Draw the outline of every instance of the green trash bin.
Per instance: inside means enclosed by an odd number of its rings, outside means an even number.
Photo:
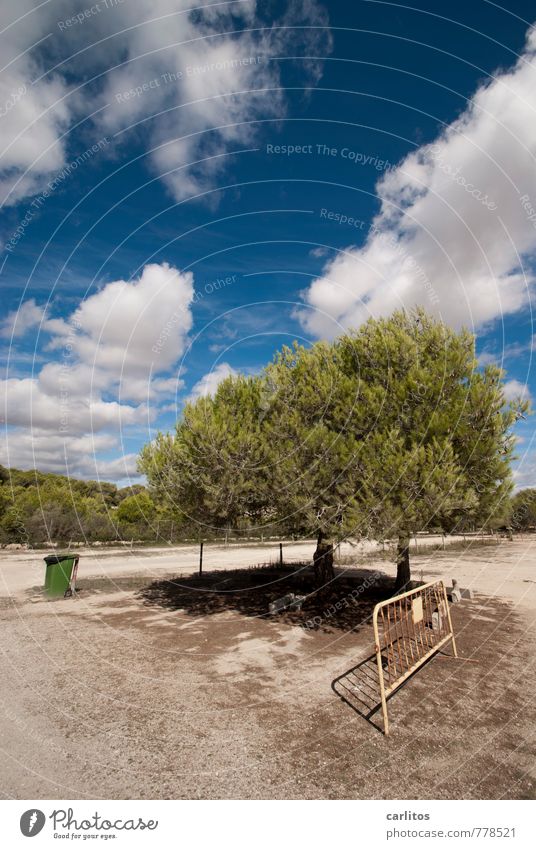
[[[45,585],[45,593],[51,597],[67,597],[72,596],[75,589],[75,585],[79,556],[67,553],[65,554],[51,554],[44,558],[46,566]]]

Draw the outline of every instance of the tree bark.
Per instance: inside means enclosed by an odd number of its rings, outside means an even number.
[[[399,536],[397,547],[397,575],[395,585],[395,591],[401,593],[409,589],[409,585],[411,580],[411,576],[409,550],[409,544],[410,542],[409,535]]]
[[[317,547],[313,556],[313,562],[317,587],[321,587],[327,584],[335,578],[334,565],[334,551],[332,543],[324,541],[324,533],[319,530],[317,542]]]

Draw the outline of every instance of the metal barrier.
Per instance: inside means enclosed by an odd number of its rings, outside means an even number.
[[[375,606],[373,620],[375,647],[385,734],[389,734],[387,699],[407,678],[447,643],[451,640],[454,656],[458,657],[445,586],[441,581],[426,584],[380,603]]]

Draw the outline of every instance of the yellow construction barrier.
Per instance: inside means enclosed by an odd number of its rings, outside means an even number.
[[[387,697],[432,656],[450,641],[456,658],[457,652],[445,586],[442,581],[428,583],[389,599],[376,605],[373,614],[374,639],[385,734],[390,734],[387,709]]]

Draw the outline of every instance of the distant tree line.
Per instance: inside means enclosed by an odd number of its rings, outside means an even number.
[[[105,481],[83,480],[36,470],[25,471],[0,465],[0,544],[41,545],[56,544],[131,541],[162,543],[207,540],[222,542],[243,539],[251,535],[259,540],[277,536],[281,528],[266,526],[257,534],[244,522],[241,529],[201,527],[184,513],[140,484],[119,488],[115,484]]]
[[[32,545],[50,542],[103,542],[121,539],[153,540],[168,539],[179,530],[179,524],[168,510],[157,505],[145,487],[139,484],[119,489],[115,484],[102,481],[80,480],[56,474],[5,468],[0,465],[0,542],[4,544],[13,543]]]
[[[532,488],[529,488],[518,491],[512,498],[509,506],[508,517],[508,524],[515,530],[529,532],[536,531],[536,489]]]

